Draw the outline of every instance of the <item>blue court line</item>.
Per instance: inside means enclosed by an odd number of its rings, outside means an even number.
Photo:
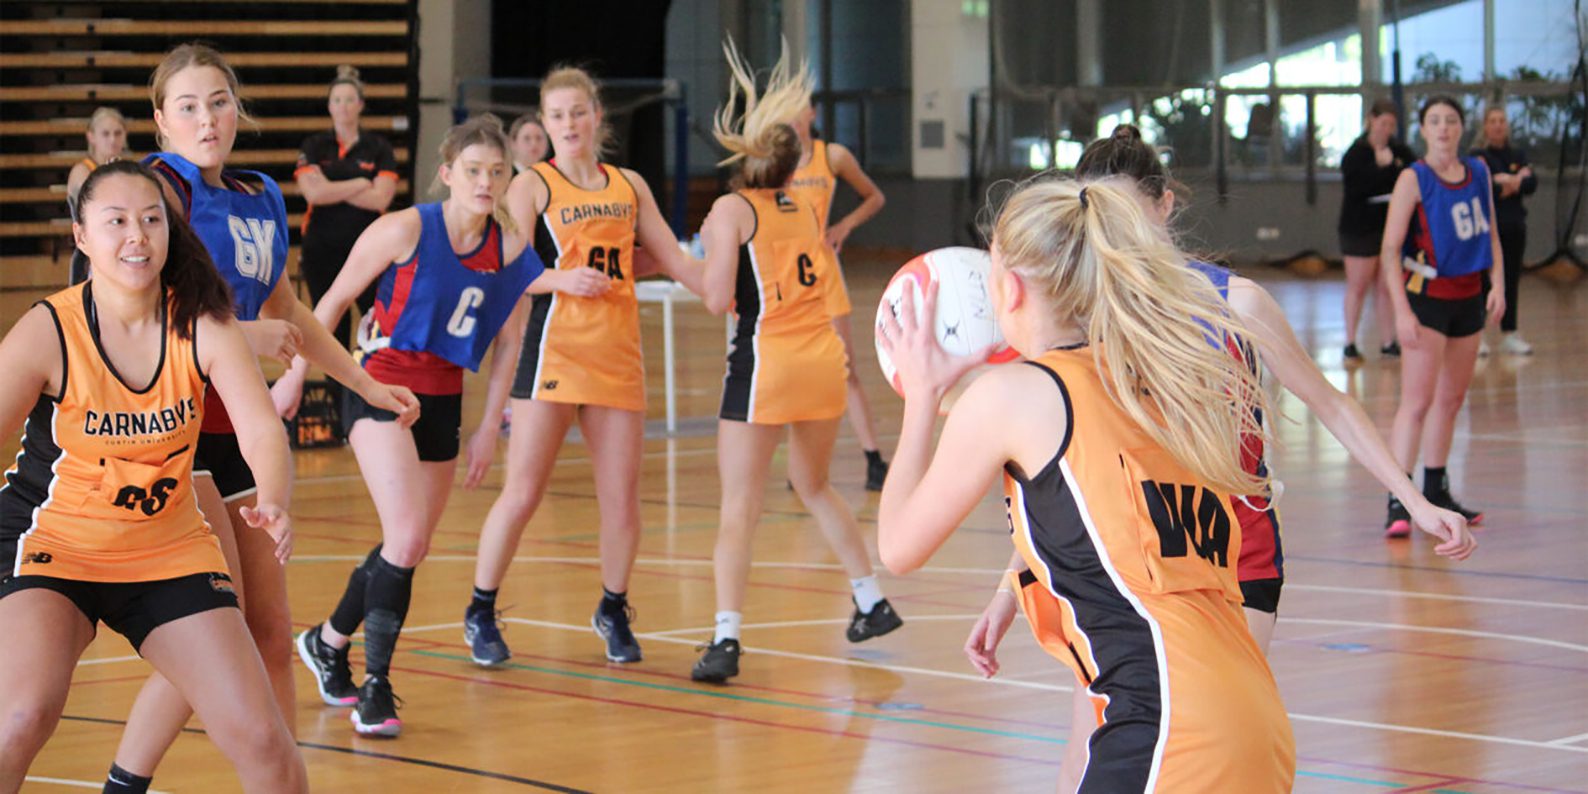
[[[498,667],[589,681],[594,681],[668,692],[856,718],[1018,739],[1056,745],[1068,744],[1067,740],[1038,734],[984,728],[962,724],[887,715],[834,707],[820,706],[705,689],[652,682],[517,663],[507,662]],[[1394,789],[1405,787],[1412,784],[1301,770],[1296,770],[1296,776]],[[468,657],[425,650],[411,650],[412,654],[431,658],[473,663]],[[1457,790],[1438,790],[1444,794],[1470,794]]]

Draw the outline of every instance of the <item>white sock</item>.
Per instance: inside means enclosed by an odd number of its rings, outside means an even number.
[[[863,613],[870,613],[884,597],[875,574],[864,577],[850,580],[854,598],[858,609]]]
[[[716,613],[715,622],[715,632],[713,645],[727,639],[739,640],[742,621],[742,613],[733,611],[722,611]]]

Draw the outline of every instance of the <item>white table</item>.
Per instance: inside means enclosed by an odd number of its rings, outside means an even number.
[[[635,289],[637,300],[643,303],[661,303],[663,312],[664,374],[665,408],[665,428],[670,435],[677,431],[676,389],[675,376],[675,337],[674,302],[682,300],[697,302],[701,299],[679,283],[664,279],[651,279],[636,282]],[[727,334],[731,341],[733,322],[731,313],[727,318]]]

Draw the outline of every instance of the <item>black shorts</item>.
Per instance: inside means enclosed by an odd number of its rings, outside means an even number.
[[[1380,253],[1383,235],[1381,230],[1375,233],[1339,232],[1339,246],[1343,256],[1358,257],[1377,257]]]
[[[193,574],[177,578],[143,582],[90,582],[35,575],[10,576],[0,581],[0,599],[19,591],[38,588],[54,591],[68,598],[94,626],[101,621],[128,640],[137,652],[151,631],[163,625],[195,614],[221,608],[238,608],[238,602],[231,579],[225,572]]]
[[[1484,327],[1486,317],[1485,296],[1481,293],[1467,298],[1453,299],[1432,298],[1425,295],[1408,292],[1406,296],[1413,312],[1420,324],[1449,338],[1460,338],[1479,333]]]
[[[196,449],[193,467],[195,475],[207,474],[211,476],[224,501],[230,501],[252,495],[256,492],[257,488],[253,474],[242,454],[235,433],[201,433]]]
[[[1243,607],[1272,614],[1276,614],[1284,581],[1282,577],[1238,582],[1244,600]]]
[[[444,462],[456,459],[459,455],[462,398],[460,394],[436,395],[417,394],[421,415],[410,429],[421,461],[430,462]],[[347,389],[347,399],[343,416],[343,433],[349,437],[356,420],[369,419],[380,422],[393,422],[398,418],[395,413],[373,407],[357,394]]]

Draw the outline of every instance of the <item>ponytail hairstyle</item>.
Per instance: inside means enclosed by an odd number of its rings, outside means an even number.
[[[344,64],[337,67],[337,74],[329,84],[327,90],[329,95],[338,85],[345,84],[352,86],[356,93],[360,102],[365,101],[365,84],[361,81],[359,69],[351,65]]]
[[[488,112],[473,115],[463,123],[449,129],[439,149],[439,154],[443,163],[451,167],[464,150],[471,146],[481,144],[494,148],[501,153],[505,164],[510,170],[512,164],[510,143],[503,129],[500,118]],[[492,214],[500,226],[512,233],[518,233],[517,226],[506,206],[505,196],[497,197]],[[433,194],[438,194],[446,189],[438,174],[430,189]]]
[[[160,270],[160,281],[169,302],[169,321],[181,339],[190,339],[195,321],[204,315],[220,322],[233,318],[233,297],[229,286],[217,269],[210,254],[187,220],[171,212],[159,179],[152,169],[134,160],[117,160],[94,169],[81,187],[74,208],[73,221],[82,225],[87,206],[93,203],[98,183],[113,176],[126,175],[146,179],[159,195],[169,235],[166,260]]]
[[[1086,146],[1074,172],[1076,180],[1088,181],[1117,176],[1127,177],[1135,182],[1138,190],[1154,201],[1161,200],[1166,191],[1172,189],[1179,193],[1184,186],[1173,180],[1155,148],[1144,141],[1139,128],[1130,124],[1119,124],[1109,137],[1096,139]]]
[[[1018,187],[999,212],[992,235],[1005,267],[1016,272],[1061,315],[1075,318],[1087,334],[1106,391],[1117,405],[1163,448],[1209,485],[1232,495],[1266,493],[1268,479],[1241,469],[1242,438],[1266,436],[1253,410],[1269,410],[1268,399],[1255,374],[1214,340],[1251,337],[1242,323],[1232,315],[1207,278],[1183,264],[1187,258],[1173,243],[1167,230],[1147,215],[1132,185],[1121,177],[1084,184],[1069,179],[1035,178]]]
[[[729,37],[723,47],[731,72],[728,98],[715,114],[713,135],[731,154],[718,165],[742,162],[734,183],[745,188],[779,188],[786,184],[797,168],[802,151],[798,136],[790,123],[810,102],[812,88],[809,70],[803,61],[796,65],[791,63],[786,41],[782,45],[779,59],[772,69],[766,85],[758,97],[752,72]]]
[[[207,66],[215,68],[223,74],[233,97],[239,121],[257,129],[258,123],[248,112],[240,92],[240,84],[235,72],[218,50],[206,44],[195,42],[189,42],[177,46],[170,51],[151,74],[149,86],[151,102],[154,110],[162,111],[168,82],[172,76],[191,66]],[[158,145],[163,149],[167,145],[157,127],[156,136]]]
[[[540,104],[543,109],[546,104],[546,98],[551,92],[562,89],[571,88],[584,91],[596,112],[603,112],[604,108],[600,95],[600,84],[585,70],[579,67],[568,65],[561,65],[553,68],[542,81],[540,88]],[[613,134],[610,125],[604,117],[595,134],[595,151],[598,158],[605,158],[611,154]],[[543,110],[536,112],[543,114]]]

